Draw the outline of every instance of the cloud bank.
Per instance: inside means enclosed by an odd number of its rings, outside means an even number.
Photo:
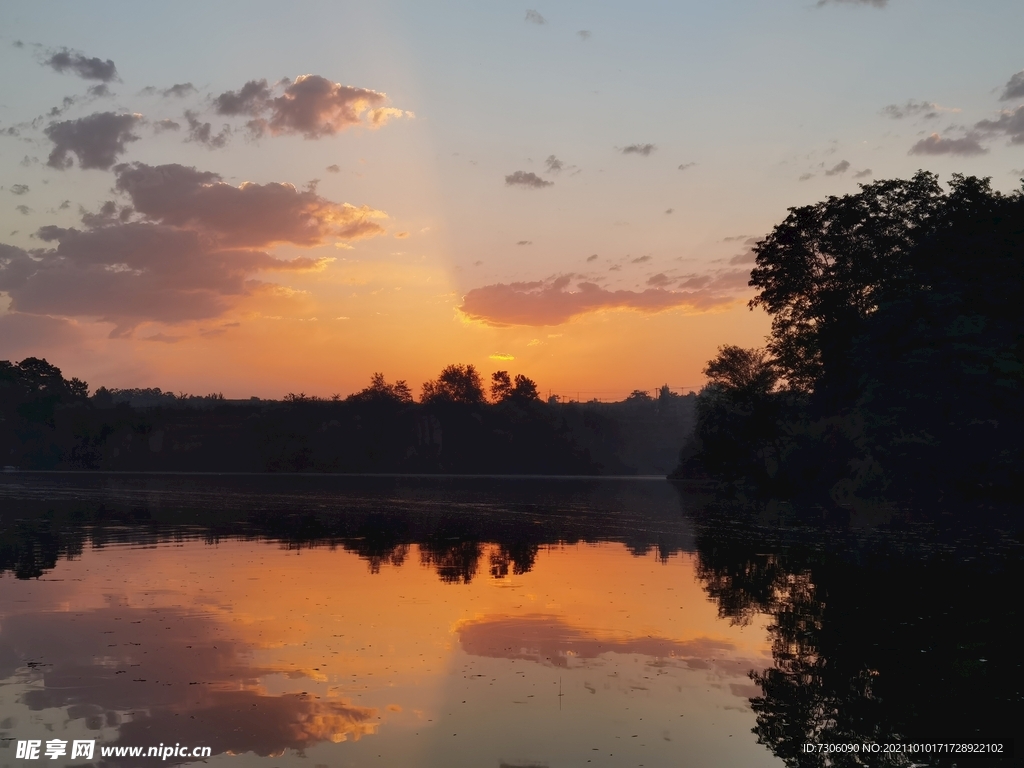
[[[912,146],[908,154],[917,155],[938,155],[949,154],[963,156],[970,156],[984,154],[988,152],[979,142],[976,136],[970,134],[964,137],[954,139],[941,137],[939,133],[933,133],[926,138],[919,141]]]
[[[466,294],[459,309],[468,318],[494,325],[552,326],[562,324],[580,315],[610,309],[629,309],[647,313],[653,313],[675,308],[705,310],[730,303],[733,298],[706,286],[703,290],[687,291],[672,291],[659,287],[637,291],[605,289],[592,282],[582,281],[572,287],[573,275],[563,275],[549,280],[503,284],[495,284],[473,289]]]
[[[37,235],[44,241],[57,244],[55,248],[30,252],[0,243],[0,290],[9,294],[12,311],[30,314],[88,318],[116,324],[112,336],[126,335],[143,321],[174,323],[217,317],[230,309],[240,298],[272,288],[252,278],[258,271],[301,271],[321,268],[325,262],[303,257],[284,262],[260,251],[221,249],[204,240],[198,232],[142,222],[134,222],[87,230],[44,226]]]
[[[151,222],[196,230],[222,247],[265,247],[280,243],[289,243],[307,247],[320,245],[332,238],[351,240],[373,237],[385,233],[377,221],[387,217],[382,211],[329,201],[311,190],[301,191],[289,183],[243,183],[237,187],[223,182],[218,174],[176,164],[152,166],[141,163],[117,165],[115,188],[129,196],[136,211]]]
[[[135,163],[115,166],[115,189],[129,198],[132,205],[119,207],[113,200],[104,204],[97,213],[83,212],[84,229],[43,226],[36,236],[51,247],[30,251],[0,243],[0,290],[10,295],[12,311],[25,314],[83,318],[115,324],[112,336],[125,336],[143,322],[179,323],[220,317],[246,297],[280,291],[278,287],[255,278],[265,271],[302,272],[322,269],[329,260],[322,258],[277,259],[262,249],[282,242],[310,248],[336,238],[350,240],[375,236],[385,232],[376,220],[387,216],[381,211],[328,201],[310,189],[300,191],[292,185],[244,183],[237,187],[223,182],[218,174],[176,164],[157,166]]]
[[[1024,105],[1012,110],[1003,110],[996,120],[982,120],[975,125],[976,129],[991,134],[1000,133],[1008,135],[1012,144],[1024,144]]]

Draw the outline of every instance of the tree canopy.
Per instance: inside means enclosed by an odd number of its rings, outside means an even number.
[[[425,382],[422,386],[421,401],[425,403],[446,403],[480,404],[486,401],[480,375],[472,364],[465,365],[454,364],[446,367],[442,370],[437,379]]]
[[[874,492],[939,493],[954,487],[962,493],[1020,484],[1024,459],[1017,433],[1024,422],[1020,390],[1024,389],[1024,191],[1004,194],[992,189],[990,180],[954,174],[945,190],[936,175],[922,171],[907,180],[885,180],[863,185],[859,192],[788,210],[790,214],[753,248],[757,259],[749,283],[759,291],[749,305],[765,309],[773,320],[765,351],[723,347],[705,371],[710,383],[698,404],[698,435],[716,436],[705,448],[729,446],[714,464],[721,467],[760,464],[765,475],[799,488],[814,482],[872,485]]]
[[[507,371],[497,371],[492,374],[492,383],[490,389],[492,399],[496,402],[515,401],[521,403],[540,400],[536,383],[531,379],[521,374],[516,374],[513,380]]]

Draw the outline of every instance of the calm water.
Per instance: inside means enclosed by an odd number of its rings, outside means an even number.
[[[996,592],[1020,575],[1019,535],[998,526],[950,532],[932,523],[858,527],[858,521],[813,521],[777,504],[737,510],[682,493],[664,481],[275,477],[145,477],[17,475],[0,479],[0,730],[5,741],[0,764],[16,766],[16,739],[96,739],[96,764],[147,765],[159,759],[99,757],[99,746],[210,746],[209,764],[277,766],[765,766],[826,764],[798,752],[805,740],[912,739],[953,727],[960,736],[1005,734],[1020,713],[1019,602]]]

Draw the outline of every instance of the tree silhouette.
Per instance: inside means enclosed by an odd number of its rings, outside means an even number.
[[[778,383],[778,372],[765,351],[756,349],[745,349],[730,345],[719,347],[718,355],[708,363],[703,372],[707,378],[709,385],[716,385],[728,390],[753,396],[762,396],[772,391]]]
[[[490,389],[492,401],[501,402],[512,400],[521,402],[538,401],[539,395],[536,383],[522,374],[517,374],[513,380],[507,371],[497,371],[492,374],[492,383]]]
[[[404,380],[398,380],[393,385],[386,381],[383,373],[376,372],[372,375],[370,385],[359,392],[349,396],[348,400],[355,402],[374,402],[411,403],[413,399],[411,390]]]
[[[467,365],[453,364],[444,368],[436,380],[425,382],[422,387],[421,402],[428,403],[455,403],[475,405],[485,403],[485,397],[480,375],[472,364]]]
[[[861,186],[861,193],[830,198],[817,204],[790,209],[789,216],[753,248],[757,260],[749,283],[760,290],[750,307],[763,307],[773,318],[768,348],[786,372],[790,385],[806,391],[820,390],[834,379],[847,379],[849,350],[860,323],[875,309],[886,294],[905,286],[911,277],[909,255],[939,222],[943,208],[943,193],[935,174],[920,171],[910,180],[883,180]]]

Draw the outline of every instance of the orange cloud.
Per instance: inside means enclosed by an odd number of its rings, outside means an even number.
[[[730,303],[733,298],[710,286],[692,291],[672,291],[661,288],[652,288],[641,291],[607,290],[592,282],[579,282],[573,290],[569,290],[573,275],[564,275],[550,280],[491,285],[473,289],[465,295],[460,311],[472,320],[479,320],[492,325],[516,325],[541,326],[562,324],[579,315],[609,309],[629,309],[649,313],[683,307],[704,310]]]
[[[683,640],[655,636],[635,637],[600,636],[590,631],[573,626],[557,615],[532,614],[520,616],[493,616],[463,623],[456,630],[463,650],[472,655],[496,658],[521,659],[559,667],[568,667],[571,659],[593,659],[604,653],[639,654],[660,658],[673,658],[692,670],[720,667],[735,674],[737,670],[736,647],[732,642],[705,637]],[[749,660],[746,665],[740,665],[740,674],[756,664]]]
[[[59,242],[55,249],[30,253],[7,245],[0,254],[0,290],[8,293],[12,310],[31,314],[93,318],[116,324],[113,336],[125,335],[141,322],[154,321],[173,323],[221,316],[241,298],[267,287],[252,276],[266,270],[305,271],[321,269],[327,260],[302,257],[290,260],[279,260],[262,251],[221,249],[211,245],[196,231],[143,222],[131,222],[82,231],[51,226],[41,228],[37,236],[48,242]]]

